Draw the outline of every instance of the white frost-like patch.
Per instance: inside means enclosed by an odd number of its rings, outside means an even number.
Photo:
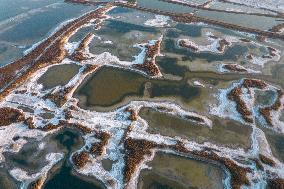
[[[217,39],[208,38],[208,42],[209,40],[211,43],[207,45],[200,45],[193,41],[189,39],[180,39],[179,38],[178,43],[179,45],[181,40],[186,43],[184,44],[194,48],[196,52],[209,52],[218,54],[222,54],[224,53],[223,49],[222,51],[218,50],[219,45],[220,47],[219,43],[221,39],[217,38]],[[230,46],[233,44],[229,41],[228,40],[229,44],[228,46]]]
[[[108,52],[98,54],[90,54],[91,59],[81,62],[74,62],[64,58],[62,64],[73,63],[83,66],[79,71],[64,87],[74,87],[73,91],[69,94],[66,104],[62,107],[57,107],[52,101],[41,99],[44,95],[52,91],[42,91],[42,86],[37,83],[37,79],[48,69],[46,68],[38,71],[26,82],[18,89],[26,90],[25,94],[18,94],[13,92],[7,97],[5,102],[1,102],[1,106],[7,106],[15,108],[19,105],[23,105],[34,110],[34,113],[25,112],[26,117],[32,116],[37,127],[41,127],[46,124],[38,115],[42,113],[50,112],[56,117],[48,121],[48,123],[57,124],[60,120],[64,120],[64,110],[70,110],[72,117],[68,121],[71,123],[79,123],[90,129],[109,133],[111,137],[105,147],[103,155],[99,157],[90,153],[90,161],[82,168],[76,170],[80,173],[86,175],[93,176],[105,183],[108,188],[124,189],[123,172],[125,165],[123,139],[126,130],[131,127],[127,136],[136,139],[146,140],[161,144],[173,146],[178,142],[182,142],[187,150],[203,151],[210,147],[218,156],[228,158],[241,167],[248,167],[252,168],[252,173],[248,175],[250,181],[257,179],[261,180],[265,180],[265,176],[263,172],[255,169],[254,164],[249,161],[249,158],[254,157],[258,152],[270,154],[271,150],[263,134],[254,128],[253,136],[252,153],[240,148],[234,149],[206,142],[202,144],[177,136],[173,137],[156,134],[151,134],[147,132],[148,122],[140,117],[135,121],[129,121],[129,112],[125,112],[125,108],[130,108],[137,113],[142,107],[149,107],[161,112],[177,116],[198,123],[202,126],[212,127],[212,121],[207,117],[194,112],[187,111],[183,109],[174,102],[165,100],[152,102],[146,101],[133,101],[124,106],[109,112],[99,112],[81,109],[77,105],[78,99],[71,97],[74,91],[90,73],[84,73],[86,65],[109,66],[138,71],[137,69],[131,67],[134,62],[121,61],[115,56]],[[36,129],[32,130],[28,129],[26,125],[22,124],[13,124],[6,127],[1,127],[0,134],[0,155],[5,151],[17,152],[27,141],[21,138],[25,137],[40,140],[46,135],[53,132],[43,132]],[[17,180],[27,184],[42,176],[46,177],[47,172],[59,161],[63,158],[63,154],[51,153],[46,158],[49,163],[40,172],[30,175],[24,170],[17,168],[10,170],[10,174]],[[240,83],[236,83],[229,89],[221,89],[218,97],[219,103],[216,107],[212,107],[210,112],[221,117],[228,117],[242,122],[240,115],[236,112],[235,103],[227,100],[227,92]],[[217,50],[220,38],[208,38],[209,45],[201,46],[194,43],[197,47],[203,51],[217,52]],[[147,168],[145,162],[150,161],[154,156],[146,158],[137,168],[129,184],[131,188],[137,187],[138,176],[141,169]],[[158,15],[151,21],[146,21],[158,27],[167,26],[169,18],[165,17],[159,17]],[[95,142],[99,142],[92,133],[83,136],[86,145],[77,151],[85,150]],[[134,63],[142,64],[145,58],[146,51],[145,44],[138,44],[137,47],[141,49],[141,53],[135,57]],[[269,170],[281,176],[283,171],[283,165],[277,161],[277,168],[272,168],[265,166],[265,170]],[[109,159],[114,161],[111,171],[105,171],[102,165],[102,159]],[[250,95],[241,95],[242,99],[250,106],[253,106],[252,99]],[[73,52],[77,43],[69,43],[64,46],[69,52]],[[226,171],[226,178],[224,181],[226,189],[230,189],[230,175]],[[230,44],[238,41],[235,37],[226,36],[225,38]],[[253,187],[257,187],[262,186],[263,182],[258,181]],[[16,136],[22,137],[14,143],[12,139]],[[195,80],[194,85],[205,86],[201,83]],[[44,143],[39,143],[39,150],[45,147]],[[64,88],[59,86],[51,90],[57,91]],[[151,45],[155,44],[156,40],[151,40],[147,44]],[[109,180],[114,181],[114,185],[110,187]],[[200,118],[204,122],[200,122],[192,117]],[[247,160],[246,164],[243,163],[237,159],[243,160]],[[260,150],[259,143],[265,144]],[[71,105],[76,107],[73,109],[68,109]],[[172,150],[168,150],[169,153],[176,153]],[[35,92],[37,95],[30,95]],[[212,35],[207,32],[207,36]]]
[[[105,44],[113,44],[113,41],[107,40],[102,42]]]
[[[276,55],[270,58],[262,57],[260,55],[260,57],[253,55],[252,54],[252,59],[250,60],[249,61],[254,64],[259,65],[262,67],[267,63],[271,61],[279,62],[277,61],[279,61],[281,57],[280,55],[280,51],[278,50],[277,49],[275,55],[276,53]]]
[[[170,19],[170,17],[161,15],[155,15],[155,18],[153,19],[147,20],[144,24],[148,26],[156,27],[160,27],[169,26],[168,22]]]
[[[211,114],[219,116],[219,117],[228,118],[238,121],[245,124],[246,123],[243,119],[241,115],[237,111],[236,106],[236,102],[229,100],[227,95],[233,89],[238,86],[242,85],[243,80],[238,83],[233,83],[232,86],[227,89],[220,89],[216,96],[218,100],[218,105],[211,105],[210,112]],[[256,104],[255,99],[255,91],[260,89],[255,88],[251,88],[247,89],[246,87],[242,86],[241,91],[240,97],[241,99],[252,114],[252,118],[257,120],[264,126],[268,126],[262,115],[260,115],[259,111],[262,106]],[[273,127],[267,127],[274,130],[278,132],[284,133],[284,122],[280,120],[281,113],[284,108],[283,103],[284,105],[284,96],[280,100],[281,105],[278,111],[271,109],[270,114],[271,118]],[[263,89],[260,90],[264,91],[272,91],[276,94],[278,89],[275,87],[266,83],[267,86]],[[272,104],[264,106],[267,107],[272,106],[275,102],[279,95],[277,95]]]
[[[38,130],[32,130],[28,129],[26,125],[20,123],[18,124],[13,124],[8,126],[2,127],[1,126],[0,133],[0,162],[3,162],[5,159],[3,155],[3,152],[9,151],[12,152],[18,152],[23,146],[23,145],[27,143],[28,142],[24,139],[22,138],[33,138],[39,140],[41,140],[45,135],[45,133]],[[20,137],[20,139],[16,141],[13,141],[14,136],[15,137]]]
[[[141,51],[137,56],[134,56],[135,60],[134,59],[133,64],[143,64],[145,59],[147,47],[146,49],[145,44],[135,44],[133,47],[139,48]]]
[[[224,118],[229,118],[238,121],[242,123],[245,123],[242,118],[240,114],[236,111],[236,103],[232,101],[227,98],[227,94],[234,88],[238,85],[240,84],[238,83],[233,83],[233,84],[230,88],[226,89],[219,89],[219,90],[218,94],[215,95],[218,100],[218,104],[216,105],[211,105],[210,112],[211,114]]]
[[[64,47],[66,51],[70,54],[72,54],[78,47],[80,43],[78,42],[69,42],[65,44]]]
[[[47,174],[50,169],[58,162],[62,159],[64,155],[60,153],[51,153],[47,155],[46,154],[46,159],[49,163],[45,166],[42,168],[40,172],[29,175],[27,172],[19,168],[15,168],[9,171],[10,175],[14,177],[17,181],[24,182],[30,182],[42,176],[46,177]]]
[[[245,68],[244,66],[236,64],[231,64],[233,65],[237,65],[235,66],[239,69],[243,69],[246,70],[247,73],[261,73],[261,71],[254,70],[249,68]],[[222,73],[224,73],[233,72],[233,71],[226,69],[223,67],[225,64],[221,64],[217,65],[217,70]]]
[[[275,11],[284,12],[284,4],[283,0],[227,0],[230,2],[239,3],[245,5],[254,7],[259,8],[269,9]]]
[[[192,83],[196,86],[205,87],[205,85],[199,81],[197,80],[196,80]]]

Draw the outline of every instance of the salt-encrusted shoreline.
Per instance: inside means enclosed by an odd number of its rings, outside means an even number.
[[[160,46],[162,39],[150,41],[147,48],[140,54],[135,62],[124,62],[107,52],[100,54],[91,54],[88,50],[88,45],[94,36],[89,34],[77,45],[66,45],[69,39],[60,40],[60,45],[55,45],[53,50],[58,50],[62,48],[68,52],[82,51],[87,58],[70,60],[67,56],[60,57],[55,64],[76,64],[82,66],[79,71],[66,85],[47,90],[43,90],[41,85],[36,82],[52,65],[47,65],[36,69],[18,84],[13,86],[3,98],[0,104],[0,108],[5,108],[4,112],[11,112],[10,108],[17,109],[19,105],[31,108],[35,112],[15,111],[15,115],[3,122],[0,132],[1,138],[0,150],[1,156],[4,151],[17,153],[27,141],[22,138],[35,138],[39,141],[46,135],[55,133],[63,127],[74,127],[82,131],[85,144],[82,148],[75,151],[69,158],[77,172],[83,175],[94,176],[110,189],[136,188],[139,174],[142,169],[148,168],[146,162],[152,160],[156,152],[160,151],[197,159],[218,165],[225,171],[226,177],[224,187],[236,189],[245,188],[265,187],[269,183],[273,183],[284,177],[284,165],[274,157],[264,134],[261,130],[254,125],[254,116],[251,122],[246,122],[236,109],[236,103],[241,102],[251,111],[251,116],[256,115],[252,107],[254,90],[277,90],[273,86],[258,80],[243,80],[234,84],[228,89],[221,90],[217,97],[220,101],[220,106],[211,108],[211,113],[221,117],[226,116],[244,123],[254,128],[251,137],[252,145],[249,151],[240,148],[234,149],[208,142],[199,143],[177,136],[173,137],[147,133],[148,122],[139,116],[139,110],[144,107],[153,108],[160,112],[180,117],[199,124],[202,127],[212,127],[212,121],[209,117],[185,110],[173,102],[165,101],[159,102],[133,101],[124,106],[109,112],[99,112],[81,109],[78,105],[78,100],[72,96],[74,92],[88,75],[95,73],[97,69],[103,66],[110,66],[139,71],[140,67],[132,66],[146,64],[146,69],[148,64],[144,62],[148,58],[151,66],[155,65],[155,57],[160,54]],[[16,168],[9,171],[12,176],[22,183],[22,188],[37,186],[42,186],[49,170],[59,161],[63,158],[62,154],[51,154],[46,157],[49,162],[40,172],[28,176],[23,170]],[[110,172],[102,168],[102,159],[109,159],[115,162]],[[97,23],[101,23],[103,19],[108,18],[103,14],[112,7],[99,8],[103,13]],[[39,114],[48,112],[55,116],[47,120],[43,119]],[[239,87],[239,92],[230,95],[232,100],[228,100],[228,93]],[[218,40],[219,46],[214,50],[224,51],[222,44],[227,44]],[[146,70],[144,73],[153,78],[160,77],[160,74],[152,74]],[[283,107],[283,100],[281,95],[280,106],[276,98],[277,110]],[[12,140],[15,135],[21,137],[16,142]],[[72,33],[78,31],[73,28]],[[276,110],[273,104],[272,109]],[[6,161],[2,158],[2,162]]]

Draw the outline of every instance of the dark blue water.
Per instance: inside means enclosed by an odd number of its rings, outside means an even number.
[[[66,158],[62,166],[55,174],[51,176],[50,180],[48,180],[44,187],[44,189],[71,189],[69,188],[76,189],[105,189],[101,185],[95,178],[91,178],[91,180],[95,182],[94,183],[88,182],[72,174],[72,168],[69,162],[69,158]],[[67,153],[70,157],[70,153],[75,150],[79,148],[83,144],[82,139],[77,130],[66,130],[54,137],[54,140],[58,142],[60,146],[61,146],[67,149]]]

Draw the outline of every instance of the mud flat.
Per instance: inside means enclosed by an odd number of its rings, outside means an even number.
[[[154,134],[161,134],[161,135],[174,137],[177,136],[191,140],[193,140],[199,143],[207,142],[216,143],[220,145],[224,145],[229,147],[236,148],[240,147],[245,149],[249,149],[251,145],[250,142],[250,135],[252,131],[250,127],[243,125],[233,121],[225,121],[219,120],[216,117],[213,122],[212,129],[197,124],[183,118],[159,112],[155,110],[148,108],[144,108],[140,111],[139,115],[149,123],[148,132]]]
[[[177,188],[182,189],[189,188],[212,189],[210,188],[219,189],[223,188],[222,177],[223,179],[223,171],[216,166],[208,164],[208,163],[196,160],[159,152],[155,156],[153,160],[147,165],[153,168],[150,170],[143,170],[140,175],[139,180],[138,189],[146,189],[151,188],[155,189],[160,188]]]

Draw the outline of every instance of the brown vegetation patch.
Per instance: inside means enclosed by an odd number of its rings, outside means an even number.
[[[252,114],[251,112],[244,101],[241,98],[242,91],[240,86],[238,86],[230,91],[227,96],[228,96],[228,99],[233,101],[236,102],[236,108],[237,110],[241,115],[244,120],[250,123],[254,122],[253,121],[252,117],[251,119]]]
[[[240,189],[242,185],[246,185],[249,186],[250,184],[247,174],[250,170],[251,169],[241,167],[239,166],[233,161],[227,158],[218,156],[218,155],[212,152],[198,152],[196,151],[192,153],[195,155],[197,155],[206,159],[215,161],[226,167],[229,171],[231,175],[231,185],[233,189]]]
[[[89,159],[89,153],[85,151],[83,151],[79,153],[75,153],[72,157],[72,160],[75,166],[79,167],[77,168],[81,168],[83,167],[88,163]]]
[[[0,68],[1,75],[0,80],[0,86],[3,90],[0,94],[0,101],[4,98],[14,89],[30,78],[30,76],[40,69],[52,64],[60,63],[64,59],[66,55],[64,45],[77,29],[86,24],[93,19],[101,19],[105,17],[104,14],[113,5],[107,5],[89,13],[67,24],[60,29],[40,44],[33,50],[29,53],[20,59],[4,67]]]
[[[284,23],[280,23],[282,24],[279,24],[275,26],[274,26],[269,30],[273,32],[274,32],[278,33],[276,32],[281,32],[284,28]]]
[[[269,46],[267,48],[269,52],[269,55],[272,57],[276,56],[276,51],[278,51],[274,48]]]
[[[55,125],[50,123],[41,128],[39,129],[46,132],[57,129],[63,125],[59,124]]]
[[[228,99],[233,101],[236,102],[237,108],[236,106],[237,111],[241,114],[242,118],[247,122],[252,123],[253,121],[252,117],[252,113],[247,106],[245,102],[241,99],[242,91],[242,87],[243,87],[247,88],[249,93],[250,93],[250,88],[252,88],[265,89],[267,86],[267,84],[263,81],[256,79],[244,79],[243,83],[239,86],[236,87],[230,91],[227,95]],[[270,113],[265,109],[260,109],[260,112],[263,114],[267,115],[267,113]]]
[[[273,167],[277,164],[275,163],[274,160],[271,159],[262,154],[259,154],[259,157],[262,163],[269,165]]]
[[[186,42],[186,41],[182,39],[180,40],[179,41],[179,46],[185,48],[187,48],[195,52],[199,51],[198,47],[197,47],[194,45],[192,45]]]
[[[7,107],[2,107],[4,108],[0,108],[0,126],[5,126],[9,125],[13,123],[16,123],[21,122],[25,120],[25,117],[23,113],[19,110],[13,108]]]
[[[244,68],[236,64],[226,64],[222,66],[224,69],[235,72],[246,72],[248,71]]]
[[[125,151],[125,161],[124,178],[125,183],[128,183],[130,180],[133,174],[137,169],[137,166],[144,160],[145,156],[146,155],[150,156],[151,154],[151,149],[155,148],[157,145],[156,143],[144,140],[140,140],[131,138],[127,138],[124,143]]]
[[[248,43],[252,41],[250,39],[242,38],[238,40],[240,40],[240,41]]]
[[[263,81],[256,79],[244,79],[243,83],[242,85],[247,88],[249,89],[250,88],[254,88],[263,89],[268,86],[267,85],[264,81]]]
[[[259,111],[260,113],[264,118],[268,125],[273,126],[273,122],[271,114],[271,111],[279,111],[279,110],[281,107],[282,106],[281,99],[282,98],[284,94],[282,90],[277,90],[277,94],[278,94],[277,98],[273,105],[269,107],[260,108]]]
[[[268,182],[268,189],[284,189],[284,179],[278,178],[274,178],[276,179],[270,179]]]
[[[35,181],[31,182],[28,187],[28,189],[41,189],[44,183],[45,179],[42,177],[41,177]]]
[[[65,117],[66,120],[70,120],[72,117],[73,119],[72,112],[69,110],[65,109],[64,111]]]
[[[151,76],[155,76],[159,75],[160,71],[158,66],[156,64],[156,57],[159,53],[160,52],[161,40],[157,40],[154,45],[149,45],[151,44],[146,45],[146,53],[143,64],[138,64],[132,65],[135,67],[143,70],[148,74]]]
[[[26,124],[27,125],[29,129],[35,129],[35,125],[33,119],[33,117],[31,117],[27,118],[24,122],[24,124]]]
[[[137,121],[138,117],[138,115],[136,111],[135,110],[128,107],[125,109],[125,112],[129,112],[130,113],[129,120],[133,121]]]
[[[73,90],[73,87],[65,87],[67,88],[63,88],[57,91],[49,93],[42,98],[47,99],[48,99],[55,103],[58,107],[61,107],[66,103],[68,99],[67,95]]]
[[[86,65],[86,66],[83,72],[85,74],[91,73],[95,71],[98,67],[97,65]]]
[[[252,54],[249,54],[245,57],[249,60],[252,60],[253,58]]]
[[[183,116],[187,119],[198,122],[203,123],[205,122],[203,118],[195,116],[189,115],[187,115]]]
[[[100,156],[104,153],[105,147],[106,146],[108,142],[110,137],[111,137],[109,133],[105,132],[97,132],[96,134],[96,138],[100,139],[101,141],[97,143],[94,143],[91,147],[90,152],[95,155]]]
[[[267,123],[267,125],[268,123],[271,127],[273,124],[272,118],[270,113],[271,109],[271,107],[263,107],[265,108],[260,108],[259,111],[261,115],[262,115]]]
[[[219,41],[219,46],[217,48],[218,51],[223,52],[224,52],[225,48],[230,45],[230,41],[229,43],[226,39],[223,39]]]
[[[277,90],[278,96],[274,104],[272,105],[271,109],[277,111],[281,108],[282,103],[281,102],[282,97],[283,99],[284,93],[282,90]]]
[[[191,150],[189,150],[185,147],[183,142],[179,141],[177,141],[177,143],[173,146],[172,146],[174,150],[175,150],[182,153],[191,153]]]
[[[83,133],[87,134],[92,132],[92,129],[89,128],[81,124],[72,124],[73,127],[77,128],[83,132]]]
[[[85,60],[89,59],[90,58],[85,55],[85,54],[89,44],[90,44],[94,36],[94,34],[90,32],[91,33],[88,33],[80,43],[78,47],[73,53],[70,58],[75,61],[80,61],[78,62]]]
[[[258,169],[263,171],[264,169],[264,168],[260,160],[256,158],[250,160],[254,161],[257,168]]]
[[[93,130],[81,124],[77,123],[71,123],[65,120],[60,120],[58,126],[59,128],[59,126],[63,126],[69,128],[73,128],[77,129],[84,134],[89,134],[93,132]]]

